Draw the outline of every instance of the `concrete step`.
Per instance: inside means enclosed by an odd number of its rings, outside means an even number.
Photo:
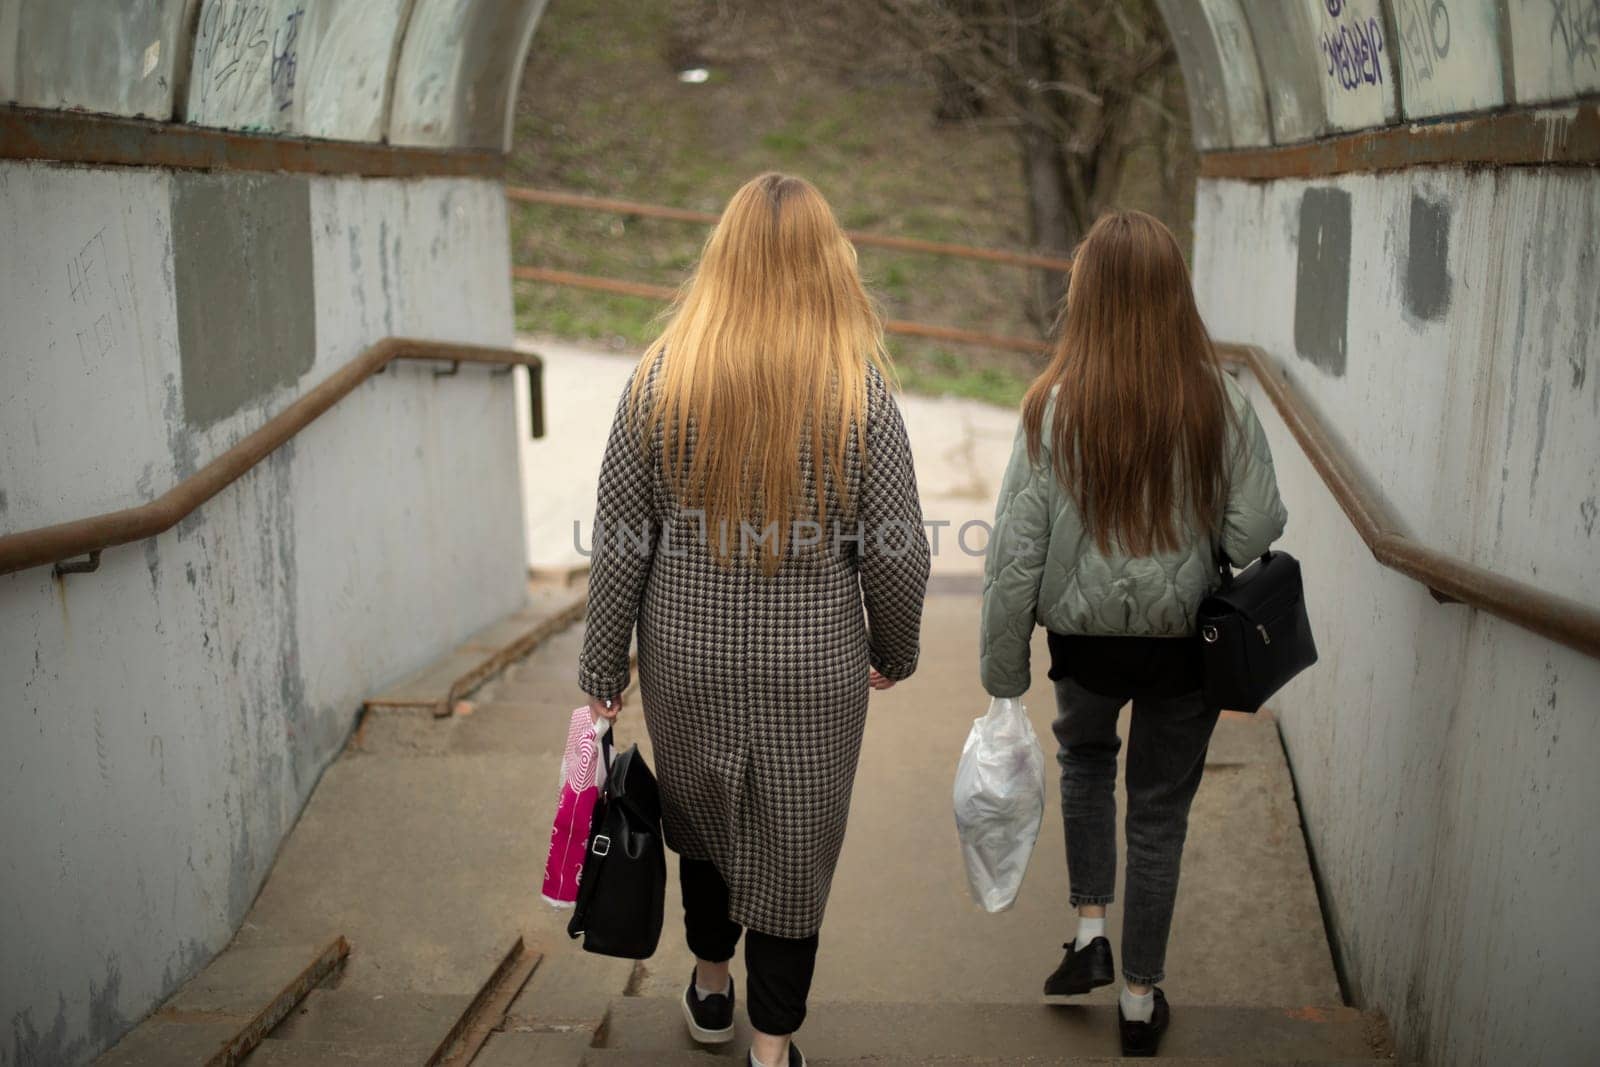
[[[336,1042],[313,1040],[281,1040],[269,1037],[243,1061],[244,1067],[391,1067],[398,1064],[416,1064],[425,1062],[434,1051],[434,1046],[397,1043],[369,1044],[346,1041]]]
[[[983,1058],[920,1055],[900,1057],[877,1056],[853,1059],[821,1058],[807,1053],[808,1067],[846,1067],[869,1064],[873,1067],[1010,1067],[1014,1065],[1034,1065],[1054,1067],[1086,1067],[1141,1063],[1147,1061],[1116,1057],[1054,1057],[1010,1056]],[[668,1053],[591,1049],[580,1059],[572,1062],[579,1067],[706,1067],[729,1062],[738,1063],[745,1046],[739,1045],[730,1053],[682,1052]],[[1204,1057],[1171,1057],[1163,1054],[1158,1061],[1167,1067],[1283,1067],[1296,1064],[1314,1064],[1318,1067],[1380,1067],[1394,1063],[1386,1059],[1303,1060],[1272,1058]],[[545,1067],[545,1060],[528,1060],[518,1062]],[[568,1061],[552,1061],[548,1067],[560,1067]]]
[[[822,1002],[812,1005],[802,1037],[802,1046],[817,1063],[898,1060],[908,1062],[1040,1062],[1114,1060],[1120,1055],[1115,1005],[1055,1006],[1036,1004]],[[1288,1009],[1174,1004],[1172,1025],[1162,1043],[1163,1056],[1195,1059],[1224,1058],[1231,1062],[1360,1062],[1383,1058],[1382,1023],[1356,1010],[1342,1007]],[[677,1000],[666,998],[622,998],[614,1001],[600,1044],[605,1050],[660,1057],[674,1052],[705,1056],[688,1038]],[[748,1022],[739,1018],[740,1035],[725,1051],[734,1056],[749,1042]]]
[[[170,1000],[95,1061],[99,1067],[162,1067],[174,1063],[205,1062],[248,1026],[314,962],[326,946],[311,943],[249,947],[230,946],[181,987]]]
[[[317,1042],[327,1044],[388,1044],[427,1046],[429,1054],[439,1045],[474,998],[471,994],[441,994],[406,992],[380,994],[344,989],[314,989],[271,1035],[278,1042]]]
[[[365,704],[367,711],[400,712],[410,711],[443,716],[451,714],[455,704],[508,665],[528,655],[538,644],[581,618],[586,600],[585,586],[537,585],[530,587],[528,601],[522,609],[476,633],[454,649],[370,699]]]

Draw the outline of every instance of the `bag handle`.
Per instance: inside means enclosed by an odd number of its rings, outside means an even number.
[[[1223,590],[1231,587],[1235,579],[1233,565],[1226,553],[1219,544],[1215,553],[1215,561],[1221,580]],[[1270,547],[1261,553],[1257,560],[1263,564],[1269,562],[1273,553]],[[1246,564],[1241,570],[1247,569],[1251,564]]]

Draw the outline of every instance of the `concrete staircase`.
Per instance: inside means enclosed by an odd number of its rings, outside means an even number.
[[[204,1063],[331,938],[342,934],[350,946],[344,965],[296,1003],[243,1061],[249,1067],[417,1064],[463,1043],[447,1040],[458,1020],[485,1017],[493,1028],[473,1067],[710,1066],[743,1054],[749,1035],[714,1054],[688,1042],[677,1002],[693,963],[681,936],[674,864],[669,870],[667,927],[656,956],[640,963],[587,955],[564,932],[567,916],[538,900],[566,719],[579,698],[572,678],[582,627],[542,631],[537,647],[463,702],[427,693],[411,707],[376,707],[319,785],[231,947],[100,1061],[110,1067]],[[1044,1007],[1037,994],[1071,929],[1059,810],[1052,803],[1016,907],[987,916],[968,897],[949,806],[953,767],[972,719],[986,706],[974,675],[977,602],[968,586],[945,584],[927,602],[922,671],[911,681],[873,697],[847,837],[823,930],[812,1011],[800,1039],[813,1064],[996,1064],[1116,1062],[1115,987],[1101,988],[1073,1007]],[[1162,1054],[1181,1063],[1370,1063],[1388,1056],[1383,1022],[1341,1006],[1277,728],[1266,714],[1220,723],[1193,813],[1164,985],[1175,1014]],[[540,956],[536,969],[502,988],[492,978],[515,937]],[[1026,698],[1040,737],[1049,738],[1050,691],[1039,670],[1039,685]],[[618,727],[623,740],[647,742],[635,697]],[[505,994],[486,1015],[464,1011],[487,988]],[[545,608],[554,619],[569,609],[558,597]]]
[[[812,1006],[801,1043],[811,1064],[943,1065],[1120,1063],[1115,1006],[1099,1005],[1062,1007],[1039,1004],[822,1002]],[[1174,1022],[1162,1044],[1162,1058],[1191,1063],[1268,1063],[1367,1064],[1388,1062],[1382,1023],[1351,1008],[1289,1010],[1270,1008],[1174,1005]],[[750,1035],[743,1021],[738,1040],[715,1053],[701,1049],[687,1038],[678,1001],[666,998],[625,998],[613,1002],[606,1026],[580,1063],[621,1067],[651,1064],[707,1067],[742,1056]]]

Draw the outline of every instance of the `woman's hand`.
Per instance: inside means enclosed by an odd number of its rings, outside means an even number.
[[[895,681],[884,676],[875,669],[869,667],[869,687],[874,690],[883,691],[892,687],[895,683]]]
[[[614,722],[622,708],[622,695],[620,694],[609,701],[591,698],[588,704],[588,708],[592,716]]]

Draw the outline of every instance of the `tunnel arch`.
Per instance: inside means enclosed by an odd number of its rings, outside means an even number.
[[[0,15],[0,100],[20,107],[80,111],[260,134],[432,148],[509,150],[515,96],[528,47],[547,0],[372,0],[359,6],[334,0],[145,0],[108,19],[97,0],[5,0]],[[1157,0],[1174,40],[1188,89],[1195,146],[1202,151],[1289,145],[1341,133],[1479,113],[1514,105],[1548,104],[1600,92],[1600,65],[1592,61],[1591,27],[1532,0],[1194,0]]]
[[[1285,377],[1315,398],[1419,533],[1481,563],[1600,598],[1593,573],[1571,573],[1589,551],[1599,485],[1572,443],[1597,439],[1595,362],[1580,359],[1600,328],[1569,311],[1591,293],[1595,250],[1578,240],[1600,215],[1592,166],[1600,157],[1600,26],[1562,0],[1159,0],[1184,71],[1203,179],[1197,203],[1196,275],[1208,319],[1230,340],[1254,341],[1281,355]],[[17,263],[35,253],[57,287],[85,249],[64,247],[72,215],[102,210],[131,229],[116,257],[122,298],[150,313],[118,336],[60,333],[74,360],[83,337],[126,345],[94,366],[95,389],[137,395],[145,368],[159,387],[142,399],[149,420],[120,438],[126,462],[28,494],[60,469],[7,474],[0,515],[20,529],[126,503],[139,477],[176,475],[369,342],[407,324],[405,303],[448,296],[461,313],[412,316],[407,328],[509,344],[510,300],[505,290],[504,195],[493,181],[512,142],[514,95],[545,0],[137,0],[108,18],[103,0],[0,0],[0,165],[22,159],[0,194],[45,219],[18,244]],[[1600,680],[1584,662],[1482,623],[1429,615],[1423,591],[1362,584],[1364,549],[1341,542],[1343,517],[1326,501],[1306,505],[1355,592],[1329,613],[1343,656],[1420,722],[1398,737],[1378,699],[1359,721],[1376,741],[1365,750],[1332,725],[1350,697],[1329,682],[1283,730],[1290,751],[1313,753],[1302,782],[1312,842],[1336,863],[1328,910],[1368,939],[1348,948],[1356,995],[1394,1012],[1403,1034],[1473,1039],[1453,1023],[1476,1010],[1436,968],[1407,970],[1413,957],[1459,962],[1460,931],[1417,935],[1381,896],[1385,857],[1340,826],[1381,823],[1314,754],[1325,743],[1423,814],[1443,810],[1443,827],[1414,819],[1389,832],[1422,864],[1403,869],[1426,899],[1434,866],[1465,881],[1484,857],[1512,872],[1526,855],[1477,831],[1524,801],[1507,782],[1547,771],[1500,729],[1496,686],[1510,704],[1537,690],[1536,720],[1582,737]],[[324,259],[354,280],[324,300],[362,305],[317,327],[317,365],[285,365],[279,388],[223,405],[215,425],[192,427],[159,374],[188,370],[181,297],[161,281],[180,170],[331,174],[289,199],[301,236],[296,263]],[[239,841],[213,840],[225,875],[203,885],[210,911],[159,931],[182,951],[170,971],[147,942],[124,950],[120,972],[74,957],[71,980],[45,979],[37,1028],[48,1036],[61,990],[65,1048],[108,1043],[227,941],[308,781],[339,751],[349,691],[297,721],[316,670],[278,677],[270,655],[257,665],[263,723],[293,722],[305,745],[253,736],[266,818]],[[342,577],[307,552],[302,577],[273,569],[347,494],[286,456],[274,472],[301,508],[276,508],[269,492],[243,501],[277,523],[259,566],[276,594],[258,612],[304,613],[306,659],[313,658],[314,610],[339,608],[306,590]],[[395,374],[376,400],[407,416],[445,411],[482,471],[505,440],[461,430],[497,401],[494,384],[456,382],[458,397]],[[142,608],[196,550],[152,539],[143,559],[95,578],[126,595],[102,610],[110,640],[152,627]],[[0,388],[0,437],[61,396],[86,392],[76,365],[50,377],[44,331],[28,328],[0,360],[40,372],[13,395]],[[1406,668],[1374,643],[1417,654],[1421,671],[1448,693],[1440,663],[1491,663],[1471,714],[1420,700]],[[505,524],[495,511],[451,544],[480,597],[519,546],[467,537]],[[48,578],[0,587],[14,616],[57,618]],[[54,307],[28,265],[0,282],[0,307]],[[250,211],[259,173],[200,198],[216,217]],[[371,453],[345,440],[343,458],[375,465],[410,441],[373,418]],[[1270,424],[1274,449],[1306,498],[1317,491],[1281,425]],[[1433,500],[1435,470],[1501,505]],[[338,636],[390,652],[384,670],[410,669],[389,632]],[[41,627],[14,644],[81,669]],[[1434,797],[1467,779],[1486,792],[1452,815]],[[196,803],[224,807],[231,783],[214,776],[194,781]],[[1477,730],[1493,738],[1514,772],[1464,749]],[[209,753],[168,734],[171,762],[203,767]],[[417,491],[415,513],[450,512],[398,468],[393,484]],[[434,616],[456,609],[445,591],[403,589]],[[1552,792],[1590,788],[1583,768],[1559,770]],[[35,763],[83,748],[82,738],[63,731]],[[1545,465],[1540,494],[1500,472]],[[112,735],[112,751],[148,778],[159,773]],[[1527,925],[1561,918],[1559,883]],[[469,177],[429,183],[361,182],[362,175]],[[1557,1032],[1562,1020],[1527,1010],[1512,1023]],[[410,256],[422,245],[447,254],[420,266],[400,254],[401,230]],[[1301,323],[1302,291],[1332,300]],[[1369,947],[1387,936],[1402,948],[1391,963]],[[1455,739],[1446,757],[1429,748],[1435,727]],[[1523,361],[1522,313],[1540,325]],[[1539,928],[1548,955],[1574,942]],[[1471,427],[1429,389],[1473,412]],[[463,489],[455,512],[486,509]],[[395,549],[384,565],[428,562]],[[1438,440],[1438,455],[1414,452],[1417,440]],[[457,611],[458,638],[480,621]],[[1490,895],[1534,890],[1493,881]],[[1564,480],[1578,487],[1577,500],[1551,491]],[[121,688],[108,688],[105,705],[123,707]],[[1525,824],[1531,849],[1547,826]],[[1310,336],[1338,326],[1337,345]],[[107,888],[108,911],[128,902]],[[282,646],[302,655],[288,626]],[[169,839],[194,828],[169,822]]]

